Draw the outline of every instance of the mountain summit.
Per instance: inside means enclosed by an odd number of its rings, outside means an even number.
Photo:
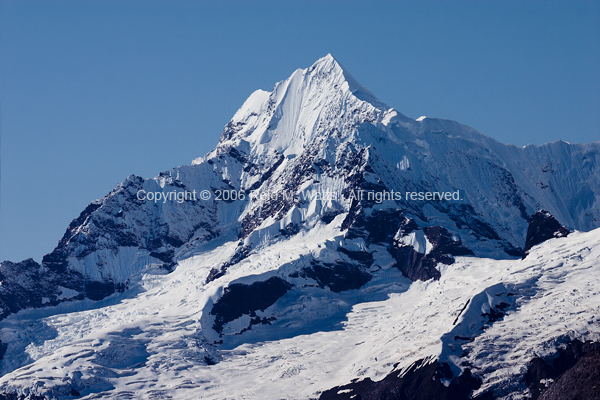
[[[182,166],[162,173],[152,179],[130,176],[105,197],[93,202],[71,223],[55,250],[43,258],[42,267],[28,262],[22,265],[23,274],[42,274],[51,287],[62,286],[94,301],[131,286],[147,268],[158,267],[168,271],[214,238],[238,237],[243,240],[238,251],[243,255],[268,238],[287,232],[309,231],[339,215],[339,232],[351,232],[360,224],[378,221],[380,213],[394,213],[400,220],[410,220],[421,229],[438,226],[476,255],[498,258],[521,256],[530,216],[543,207],[569,228],[586,231],[600,226],[600,177],[599,164],[600,142],[589,144],[570,144],[563,142],[520,148],[498,142],[456,122],[431,118],[411,119],[384,104],[358,82],[329,53],[307,69],[297,69],[287,80],[277,83],[271,92],[258,90],[251,95],[225,127],[217,147],[207,155],[193,161],[191,166]],[[61,291],[47,289],[19,298],[4,299],[3,316],[28,305],[57,304]],[[210,199],[194,201],[148,201],[137,198],[139,193],[208,192]],[[419,198],[418,193],[458,193],[449,200]],[[225,192],[237,199],[217,197]],[[219,269],[210,278],[225,272]]]
[[[569,228],[586,231],[600,226],[600,175],[598,158],[600,143],[584,144],[552,143],[521,148],[498,142],[456,122],[431,118],[411,119],[384,104],[358,82],[329,53],[307,69],[297,69],[287,80],[277,83],[271,92],[255,91],[225,127],[217,147],[208,154],[189,165],[163,172],[153,179],[131,176],[103,198],[93,202],[71,223],[55,250],[43,258],[42,267],[26,262],[21,269],[28,274],[42,274],[51,288],[60,285],[95,301],[130,286],[149,266],[170,270],[214,238],[240,237],[240,254],[244,254],[269,237],[285,232],[309,231],[339,215],[339,232],[352,232],[360,224],[378,221],[380,213],[394,213],[398,221],[409,220],[421,229],[438,226],[476,255],[498,258],[521,256],[530,216],[543,207]],[[210,198],[196,201],[150,201],[138,199],[140,193],[207,192]],[[35,299],[6,298],[1,315],[6,315],[28,305],[42,306],[42,293],[36,290]],[[456,193],[450,200],[419,197],[419,193]],[[60,290],[45,290],[49,305],[59,302]],[[236,199],[217,197],[225,192]],[[227,268],[212,274],[220,276]]]
[[[220,140],[220,144],[234,144],[243,139],[254,146],[267,144],[285,156],[293,155],[301,152],[319,134],[323,133],[323,127],[318,127],[319,123],[344,119],[347,110],[359,106],[368,112],[381,113],[391,109],[377,100],[374,95],[356,81],[331,55],[327,55],[305,70],[298,69],[287,80],[277,83],[271,93],[259,90],[253,93],[225,128]],[[199,163],[201,158],[193,163]]]
[[[513,318],[536,318],[535,306],[553,327],[536,326],[547,350],[564,334],[558,317],[535,295],[542,292],[559,299],[563,282],[580,282],[582,273],[597,260],[597,253],[584,251],[598,241],[594,231],[528,243],[528,257],[521,261],[531,216],[543,208],[545,218],[574,231],[590,231],[600,226],[600,142],[585,144],[558,142],[522,148],[503,144],[454,121],[422,117],[414,120],[380,102],[329,54],[306,69],[300,69],[269,91],[254,91],[225,127],[215,149],[187,166],[176,167],[148,180],[132,175],[103,198],[92,202],[69,226],[54,251],[44,257],[41,265],[30,260],[0,263],[1,372],[0,393],[67,398],[73,393],[94,396],[169,396],[174,385],[193,398],[202,387],[216,399],[241,395],[221,380],[241,365],[253,365],[260,380],[240,383],[269,398],[280,398],[285,391],[265,388],[264,381],[289,380],[289,397],[312,397],[332,387],[341,387],[323,395],[332,396],[374,385],[374,380],[392,372],[385,384],[403,385],[424,377],[433,392],[446,395],[457,387],[467,396],[477,390],[508,393],[524,389],[515,376],[518,364],[532,358],[509,339],[500,351],[485,339],[506,331],[518,336],[524,325]],[[580,302],[573,302],[564,312],[581,315]],[[206,375],[222,383],[212,386],[198,378]],[[592,340],[591,334],[571,334],[570,339]],[[519,344],[538,348],[533,335]],[[566,250],[552,251],[553,241],[559,241]],[[358,386],[339,386],[365,376]],[[314,369],[308,378],[304,362]],[[555,262],[568,253],[569,262]],[[318,338],[332,339],[333,347]],[[256,366],[269,358],[274,363]]]

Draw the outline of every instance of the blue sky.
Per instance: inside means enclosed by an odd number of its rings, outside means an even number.
[[[457,120],[505,143],[538,144],[561,139],[576,143],[600,140],[600,2],[505,1],[399,2],[383,1],[227,1],[203,2],[177,1],[1,1],[0,6],[0,103],[1,157],[0,260],[19,261],[30,256],[38,261],[55,247],[71,220],[91,201],[104,195],[131,173],[150,178],[169,168],[187,163],[213,149],[224,126],[247,97],[256,89],[270,90],[276,82],[288,77],[296,68],[305,68],[329,52],[359,81],[384,102],[413,119],[422,115]]]

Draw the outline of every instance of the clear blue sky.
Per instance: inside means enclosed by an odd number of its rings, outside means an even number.
[[[561,139],[576,143],[600,140],[600,2],[497,1],[393,2],[319,1],[216,1],[212,2],[122,1],[4,1],[0,2],[1,201],[0,218],[0,259],[18,261],[32,256],[37,261],[54,248],[70,222],[91,201],[104,195],[131,173],[150,178],[162,171],[185,163],[213,149],[224,126],[254,89],[271,90],[275,83],[331,52],[352,75],[384,102],[413,118],[423,115],[457,120],[505,143],[538,144]]]

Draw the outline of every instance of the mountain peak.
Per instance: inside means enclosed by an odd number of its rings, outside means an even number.
[[[57,247],[38,264],[30,259],[20,263],[0,262],[0,398],[129,397],[151,397],[158,389],[165,397],[192,398],[200,392],[211,398],[240,398],[247,395],[278,400],[284,392],[292,397],[330,399],[370,396],[419,387],[418,398],[468,399],[478,389],[478,399],[533,392],[566,369],[598,339],[600,292],[591,293],[600,281],[600,232],[574,233],[554,244],[541,241],[569,234],[556,219],[579,231],[600,226],[600,144],[574,145],[558,143],[521,149],[495,142],[456,122],[429,118],[414,120],[365,99],[368,94],[329,53],[307,69],[299,69],[271,91],[255,91],[225,128],[218,147],[194,165],[173,168],[149,180],[131,175],[103,198],[92,202],[70,223]],[[538,245],[525,260],[503,260],[518,256],[526,231],[526,247]],[[581,341],[566,353],[561,349],[573,338]],[[432,278],[436,283],[411,283]]]
[[[357,81],[342,65],[331,53],[329,53],[315,62],[311,67],[306,70],[307,73],[315,74],[330,75],[336,76],[337,79],[330,81],[338,84],[344,82],[348,83],[348,89],[353,95],[359,99],[370,103],[377,108],[384,110],[391,108],[378,100],[375,95]]]
[[[309,68],[296,70],[289,78],[276,84],[271,92],[257,91],[252,94],[227,125],[220,139],[220,143],[236,143],[240,138],[255,146],[265,145],[286,155],[297,154],[318,135],[327,133],[338,124],[341,116],[346,119],[348,124],[357,124],[361,122],[374,120],[391,108],[381,102],[367,89],[355,80],[330,53],[318,60]],[[200,163],[203,159],[196,159],[193,164]]]
[[[344,69],[334,56],[329,53],[327,55],[317,60],[308,70],[309,72],[318,69],[320,70],[331,71],[339,70],[344,71]]]

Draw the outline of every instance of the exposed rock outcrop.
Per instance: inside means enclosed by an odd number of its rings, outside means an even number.
[[[549,239],[567,236],[570,232],[567,228],[563,226],[546,210],[543,209],[538,211],[530,217],[524,250],[522,258],[524,259],[528,255],[531,248]]]
[[[525,381],[528,386],[532,399],[555,400],[600,399],[600,342],[583,342],[576,340],[567,344],[565,348],[559,350],[554,356],[547,358],[536,357],[529,363],[527,372],[525,376]]]
[[[453,377],[450,367],[446,363],[441,364],[436,361],[429,363],[425,360],[421,360],[414,363],[406,372],[394,371],[389,374],[383,379],[375,382],[368,378],[324,391],[318,400],[394,400],[398,399],[405,400],[464,400],[471,399],[471,392],[482,385],[479,379],[466,370],[458,377]],[[492,400],[490,394],[483,394],[475,399],[484,400]]]

